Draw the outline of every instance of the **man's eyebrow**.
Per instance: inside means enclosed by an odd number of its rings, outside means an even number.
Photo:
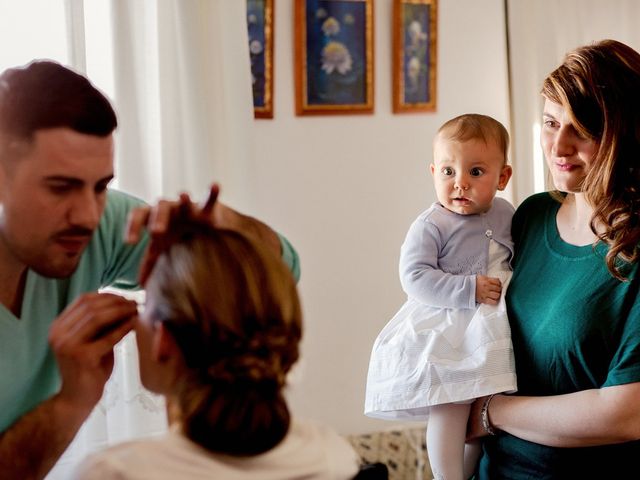
[[[74,185],[81,185],[85,182],[75,177],[70,177],[58,175],[52,175],[43,178],[45,182],[56,183],[62,183]]]
[[[110,175],[105,177],[99,180],[97,183],[109,183],[114,179],[115,175],[113,174]]]
[[[84,185],[85,181],[75,177],[71,177],[62,175],[51,175],[43,178],[46,183],[62,183],[74,186],[79,186]],[[110,175],[98,180],[95,184],[107,183],[111,182],[115,175]]]

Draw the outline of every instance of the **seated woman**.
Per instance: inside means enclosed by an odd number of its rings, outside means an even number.
[[[292,420],[283,393],[286,374],[298,358],[301,333],[301,310],[294,280],[283,262],[262,245],[234,231],[219,229],[186,214],[174,221],[170,233],[154,242],[160,252],[146,284],[146,306],[135,327],[139,354],[141,380],[146,388],[166,396],[171,419],[169,432],[160,438],[134,441],[115,446],[89,457],[76,472],[77,479],[184,479],[197,478],[246,479],[349,479],[357,475],[358,456],[344,439],[329,429],[314,423]]]

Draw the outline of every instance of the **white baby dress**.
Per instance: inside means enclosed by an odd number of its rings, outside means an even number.
[[[426,420],[430,406],[447,403],[463,402],[494,393],[515,391],[517,387],[513,352],[504,296],[511,276],[507,260],[510,254],[507,248],[491,239],[489,249],[489,262],[487,275],[500,278],[503,286],[499,304],[495,306],[481,304],[475,309],[436,308],[421,303],[410,297],[379,334],[373,345],[368,374],[365,402],[365,415],[372,417],[393,420]]]

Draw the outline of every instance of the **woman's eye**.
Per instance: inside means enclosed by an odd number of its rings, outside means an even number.
[[[454,170],[450,167],[445,167],[441,169],[442,173],[442,174],[446,176],[450,176],[454,174]]]
[[[483,174],[483,170],[481,168],[475,167],[470,170],[470,172],[471,176],[476,177],[478,177],[482,175]]]

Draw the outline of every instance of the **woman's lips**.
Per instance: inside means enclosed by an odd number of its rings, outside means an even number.
[[[555,163],[557,169],[564,172],[571,171],[579,167],[577,166],[579,165],[568,163],[559,163]]]

